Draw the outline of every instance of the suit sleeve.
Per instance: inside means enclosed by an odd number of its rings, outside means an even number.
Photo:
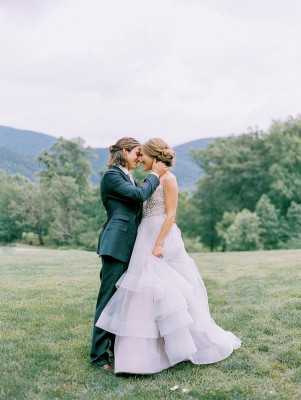
[[[127,181],[116,171],[108,170],[103,177],[103,184],[106,189],[106,194],[120,198],[132,200],[141,203],[145,201],[153,192],[159,184],[159,178],[155,174],[151,174],[144,180],[143,184],[139,186],[135,186],[131,183]]]

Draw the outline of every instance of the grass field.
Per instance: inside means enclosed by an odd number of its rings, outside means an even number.
[[[205,253],[193,254],[208,290],[211,313],[216,322],[224,328],[232,331],[243,340],[243,346],[224,361],[212,365],[196,366],[190,363],[183,363],[156,375],[141,377],[118,377],[91,366],[88,359],[94,310],[98,289],[99,260],[96,254],[82,251],[68,251],[50,250],[26,251],[16,251],[0,252],[1,277],[0,282],[0,333],[0,399],[86,399],[90,400],[99,399],[232,399],[263,399],[301,399],[301,345],[300,341],[301,325],[301,250],[230,253]],[[179,388],[171,391],[176,384]]]

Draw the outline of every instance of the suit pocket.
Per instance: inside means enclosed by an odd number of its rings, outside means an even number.
[[[128,222],[129,220],[129,216],[127,215],[116,213],[117,214],[113,214],[111,218],[111,221],[124,221]]]
[[[113,220],[115,221],[110,221],[106,229],[109,230],[117,230],[125,232],[127,232],[128,228],[127,223],[123,223],[116,220],[117,221]]]
[[[128,215],[116,213],[117,214],[113,214],[108,224],[107,229],[108,230],[112,229],[117,230],[124,232],[127,232],[128,230],[129,217]]]

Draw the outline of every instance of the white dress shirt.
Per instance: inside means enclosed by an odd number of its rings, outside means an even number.
[[[132,175],[127,168],[126,168],[122,166],[118,165],[118,169],[119,168],[127,175],[128,175],[133,185],[135,185],[135,183],[134,179]]]

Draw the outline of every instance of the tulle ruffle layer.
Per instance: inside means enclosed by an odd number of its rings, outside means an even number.
[[[206,364],[219,361],[230,355],[233,350],[240,347],[241,341],[230,332],[225,331],[215,324],[210,315],[206,290],[201,277],[194,262],[185,251],[179,229],[174,225],[165,241],[163,249],[164,253],[163,259],[156,258],[151,253],[156,239],[159,233],[164,217],[154,217],[144,218],[139,227],[137,238],[128,270],[117,283],[118,289],[103,311],[96,325],[116,335],[115,348],[115,373],[121,372],[145,374],[158,372],[184,360],[190,360],[196,364]]]

